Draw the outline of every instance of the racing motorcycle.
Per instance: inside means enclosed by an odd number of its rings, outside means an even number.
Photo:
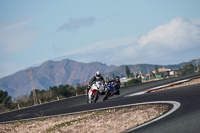
[[[101,95],[104,91],[104,86],[102,82],[98,81],[97,81],[93,83],[89,91],[88,92],[88,98],[87,102],[90,103],[96,103],[99,97],[99,95]]]
[[[109,97],[113,96],[113,94],[115,90],[116,86],[115,88],[115,85],[113,81],[111,82],[109,82],[105,90],[105,95],[103,99],[103,101],[107,100]]]

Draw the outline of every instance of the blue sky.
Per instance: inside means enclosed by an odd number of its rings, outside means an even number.
[[[173,64],[200,58],[200,0],[167,0],[163,1],[159,0],[98,0],[21,0],[0,0],[0,78],[4,77],[34,65],[49,60],[59,60],[68,58],[76,61],[85,62],[99,61],[108,65],[135,64],[143,63],[158,64]]]

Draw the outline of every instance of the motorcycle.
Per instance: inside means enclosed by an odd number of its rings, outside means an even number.
[[[103,99],[103,101],[107,100],[109,97],[113,96],[113,94],[116,88],[114,82],[109,82],[105,90],[105,95]]]
[[[104,85],[101,83],[103,82],[97,81],[93,83],[89,91],[88,92],[88,98],[87,102],[90,103],[96,103],[99,97],[99,95],[101,95],[104,91]]]

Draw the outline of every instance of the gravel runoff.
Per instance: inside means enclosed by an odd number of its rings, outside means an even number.
[[[118,133],[123,132],[127,130],[142,124],[155,118],[161,115],[167,111],[168,109],[168,105],[164,104],[149,104],[145,105],[139,105],[127,107],[123,107],[119,108],[105,110],[90,112],[78,114],[69,115],[53,117],[49,118],[42,117],[39,119],[35,120],[31,120],[19,122],[10,123],[6,124],[0,124],[0,133],[49,133],[47,132],[56,133],[92,133],[96,132],[101,133]]]
[[[40,119],[4,124],[0,124],[0,133],[49,133],[47,132],[56,133],[92,133],[94,132],[103,133],[107,132],[112,133],[118,133],[123,132],[129,129],[133,128],[153,119],[161,115],[167,111],[168,110],[168,106],[167,105],[159,104],[150,104],[146,105],[140,105],[136,106],[119,108],[92,112],[70,115],[60,116],[49,118],[41,117]],[[196,79],[194,79],[188,82],[183,83],[178,85],[161,89],[159,91],[167,89],[170,89],[178,87],[191,85],[196,84],[200,84],[200,78]]]

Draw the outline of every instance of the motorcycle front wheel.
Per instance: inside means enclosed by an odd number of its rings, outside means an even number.
[[[94,97],[93,101],[94,99],[94,103],[96,103],[99,97],[99,93],[100,92],[96,91]]]
[[[106,91],[105,95],[103,99],[103,101],[107,100],[109,96],[109,92],[111,91]]]

